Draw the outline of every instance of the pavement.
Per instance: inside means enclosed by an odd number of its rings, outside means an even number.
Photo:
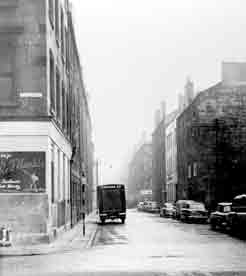
[[[43,255],[52,254],[61,252],[65,252],[77,249],[88,248],[90,247],[95,237],[98,225],[96,212],[92,212],[92,213],[85,217],[85,235],[83,235],[83,222],[81,221],[77,224],[71,229],[67,231],[62,233],[52,242],[47,244],[29,245],[2,247],[0,247],[0,257],[15,256],[22,256]]]

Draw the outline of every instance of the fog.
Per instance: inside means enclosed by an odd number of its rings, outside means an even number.
[[[153,129],[154,115],[155,110],[160,107],[161,101],[165,100],[167,105],[167,112],[172,111],[177,105],[177,94],[182,92],[188,75],[193,81],[196,91],[204,89],[220,80],[220,67],[222,61],[245,61],[246,51],[244,29],[246,29],[246,2],[237,0],[201,0],[174,0],[170,1],[160,0],[126,0],[122,1],[108,0],[73,0],[73,11],[79,50],[82,64],[85,86],[88,93],[93,124],[93,135],[96,148],[96,155],[100,160],[102,176],[101,182],[122,182],[118,176],[123,163],[128,160],[135,145],[139,143],[144,129],[150,140]]]

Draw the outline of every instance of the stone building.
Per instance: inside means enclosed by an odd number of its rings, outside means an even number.
[[[165,115],[165,102],[163,102],[161,106],[161,110],[157,110],[155,116],[155,128],[152,134],[153,159],[153,171],[152,169],[153,177],[152,175],[153,183],[153,197],[154,201],[158,202],[160,205],[166,202],[166,175],[165,142],[166,138],[165,129],[166,116]]]
[[[151,200],[152,198],[152,145],[148,143],[143,143],[134,155],[130,163],[129,168],[128,184],[127,195],[130,205],[136,205],[138,201]]]
[[[192,199],[205,202],[209,208],[214,208],[216,202],[225,201],[230,201],[236,195],[240,193],[245,193],[244,172],[246,169],[246,114],[245,110],[246,104],[246,75],[241,73],[245,71],[245,64],[236,64],[224,63],[222,71],[223,73],[221,82],[199,93],[191,103],[180,115],[177,120],[177,139],[178,161],[178,199]]]
[[[166,148],[165,152],[166,168],[166,188],[165,186],[166,194],[166,201],[174,203],[176,200],[176,188],[178,179],[177,174],[177,152],[176,131],[176,120],[180,110],[176,110],[166,117],[170,119],[169,120],[166,124],[165,130],[166,138],[166,142],[165,146]]]
[[[1,212],[0,217],[1,225],[8,226],[12,229],[13,243],[25,242],[49,241],[62,231],[66,230],[81,219],[82,203],[82,179],[86,179],[87,187],[92,185],[92,159],[93,151],[91,139],[91,123],[88,105],[74,32],[71,12],[67,0],[9,0],[0,2],[0,149],[0,204]],[[87,192],[87,196],[90,192],[88,187]]]

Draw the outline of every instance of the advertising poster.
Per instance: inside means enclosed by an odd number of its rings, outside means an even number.
[[[8,193],[15,192],[29,192],[36,193],[45,192],[45,152],[0,152],[0,192],[4,192]]]

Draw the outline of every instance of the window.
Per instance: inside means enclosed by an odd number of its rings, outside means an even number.
[[[14,100],[14,91],[13,72],[13,56],[14,56],[12,44],[6,41],[1,41],[0,39],[0,103],[3,104],[9,103]]]
[[[61,39],[61,46],[62,60],[64,61],[65,46],[64,39],[64,14],[62,8],[61,9],[61,23],[60,27]]]
[[[51,202],[54,203],[55,193],[55,186],[54,171],[54,147],[52,144],[51,153]]]
[[[69,67],[69,36],[68,31],[66,28],[65,33],[66,48],[66,68],[68,71]]]
[[[61,109],[60,105],[61,99],[60,82],[60,77],[59,70],[60,69],[56,68],[56,109],[57,119],[60,120],[61,118]]]
[[[50,50],[50,98],[51,106],[51,110],[55,111],[55,73],[54,58],[52,53]]]
[[[188,165],[188,178],[191,178],[191,165]]]
[[[59,36],[60,28],[59,23],[60,25],[59,14],[59,0],[55,0],[55,29],[56,39],[58,43],[59,46]]]
[[[66,183],[66,176],[65,171],[66,173],[66,163],[65,154],[63,154],[63,198],[65,201],[66,195],[66,189],[65,191]]]
[[[55,0],[49,0],[49,17],[52,28],[54,28],[54,2],[53,1]]]
[[[58,148],[57,153],[57,161],[58,159],[57,166],[57,191],[58,201],[61,197],[61,167],[60,169],[61,163],[60,155],[60,151]]]
[[[193,165],[193,176],[197,176],[197,164],[196,161]]]
[[[66,119],[67,117],[66,123],[67,125],[66,126],[68,134],[69,136],[70,132],[70,120],[71,118],[69,112],[69,98],[67,93],[66,95]]]
[[[64,84],[63,82],[62,89],[62,125],[63,129],[66,129],[66,94]]]

